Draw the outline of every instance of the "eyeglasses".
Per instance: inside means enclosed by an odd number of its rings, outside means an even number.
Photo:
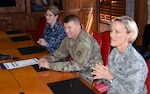
[[[53,14],[44,14],[45,17],[49,17],[54,16]]]

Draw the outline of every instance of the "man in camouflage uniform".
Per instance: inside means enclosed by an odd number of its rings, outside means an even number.
[[[89,34],[86,32],[81,30],[80,22],[78,17],[74,15],[68,15],[64,20],[64,26],[67,36],[62,42],[59,48],[52,54],[50,54],[44,58],[42,58],[38,61],[39,67],[40,68],[45,68],[56,71],[69,72],[79,72],[79,73],[81,76],[82,77],[91,83],[93,78],[91,74],[92,68],[93,67],[94,67],[96,63],[102,63],[102,60],[100,52],[100,48],[98,44],[94,38]],[[69,55],[70,55],[72,59],[73,60],[67,61],[63,61],[65,62],[60,61],[60,59],[65,58]]]

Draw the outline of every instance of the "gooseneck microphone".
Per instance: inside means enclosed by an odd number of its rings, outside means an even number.
[[[13,74],[10,70],[8,70],[9,72],[12,76],[16,82],[18,86],[20,89],[20,93],[18,94],[25,94],[20,84]]]

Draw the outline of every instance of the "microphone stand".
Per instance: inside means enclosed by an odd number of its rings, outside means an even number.
[[[11,71],[8,69],[9,72],[16,82],[18,86],[20,89],[20,93],[18,94],[25,94],[20,84]]]

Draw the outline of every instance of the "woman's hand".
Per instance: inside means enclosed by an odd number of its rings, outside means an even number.
[[[47,46],[47,43],[44,38],[38,38],[40,39],[36,42],[40,45],[43,46]]]
[[[94,75],[94,79],[102,79],[100,78],[105,79],[109,81],[114,78],[114,77],[110,71],[107,64],[106,66],[105,66],[100,63],[99,64],[95,64],[97,65],[93,68],[92,67],[93,71],[92,74]]]

